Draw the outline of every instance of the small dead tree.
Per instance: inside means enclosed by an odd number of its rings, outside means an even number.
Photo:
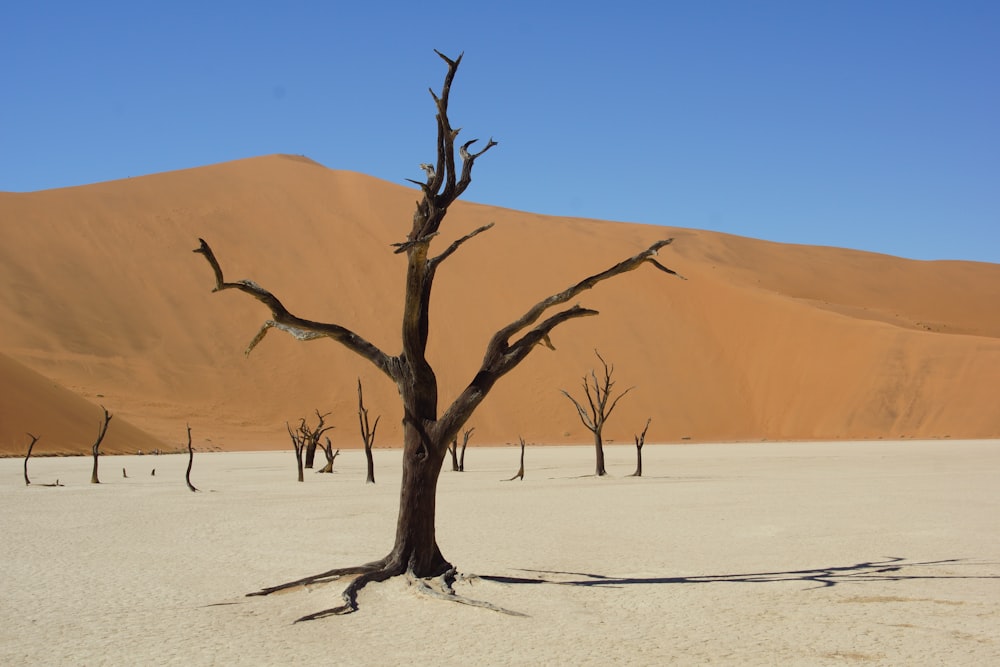
[[[601,362],[603,367],[602,377],[598,378],[596,371],[592,369],[589,376],[583,375],[583,387],[587,402],[585,407],[565,390],[561,392],[574,404],[583,425],[594,434],[596,461],[595,476],[606,476],[602,432],[606,421],[621,398],[628,394],[635,387],[630,387],[611,401],[611,395],[615,383],[612,379],[614,368],[606,362],[602,356],[595,350],[595,354]]]
[[[187,486],[191,492],[197,492],[198,490],[191,482],[190,476],[193,464],[193,454],[194,452],[192,444],[191,432],[191,428],[189,424],[187,424],[187,444],[189,455],[189,459],[186,471],[186,475],[185,477]]]
[[[360,378],[358,380],[358,410],[360,430],[364,443],[364,448],[367,461],[367,472],[366,483],[375,484],[374,472],[373,449],[374,439],[380,416],[376,417],[375,424],[370,426],[368,412],[363,403],[363,397],[362,384]]]
[[[469,241],[493,227],[490,223],[457,237],[439,253],[431,252],[450,207],[470,186],[475,162],[498,143],[491,139],[481,150],[472,150],[475,139],[456,144],[459,129],[452,126],[449,114],[450,89],[462,58],[451,59],[438,52],[448,67],[440,93],[431,92],[436,110],[436,160],[420,165],[426,178],[412,181],[420,190],[409,233],[404,241],[392,244],[396,254],[405,256],[406,272],[401,320],[401,350],[393,356],[342,324],[315,321],[292,314],[277,296],[252,280],[226,281],[222,267],[208,243],[202,238],[194,251],[202,255],[214,273],[214,291],[237,290],[265,305],[271,314],[247,347],[248,354],[275,328],[303,341],[326,337],[364,358],[396,385],[402,404],[403,422],[402,477],[394,542],[388,554],[374,561],[336,569],[260,590],[255,595],[267,595],[280,591],[352,576],[342,595],[342,604],[302,617],[301,621],[357,611],[357,593],[368,584],[403,575],[419,583],[422,591],[433,581],[447,599],[476,606],[495,607],[456,595],[451,586],[458,574],[437,545],[435,524],[437,484],[448,447],[495,385],[543,343],[551,348],[550,334],[559,326],[574,319],[597,315],[597,311],[578,305],[565,306],[584,292],[605,281],[648,264],[673,276],[679,275],[657,261],[656,254],[673,241],[665,238],[604,270],[579,280],[564,290],[543,299],[489,337],[480,365],[448,406],[439,406],[439,382],[427,355],[430,326],[430,307],[433,284],[440,266]]]
[[[40,438],[40,436],[36,436],[30,433],[26,434],[31,438],[24,461],[24,478],[26,486],[31,484],[28,474],[28,461],[31,455],[33,447]]]
[[[525,469],[524,468],[524,462],[525,448],[526,444],[524,438],[519,436],[520,448],[520,466],[518,472],[514,476],[509,479],[504,481],[512,481],[516,479],[523,481]]]
[[[99,484],[98,471],[99,447],[105,436],[112,416],[102,404],[103,417],[102,422],[99,427],[98,437],[92,447],[93,463],[91,482],[93,484]]]
[[[325,437],[326,444],[323,448],[327,461],[326,465],[321,469],[316,472],[319,473],[333,473],[334,462],[336,457],[340,452],[339,448],[334,453],[332,443],[329,437]]]
[[[470,438],[475,429],[474,427],[463,431],[463,441],[459,453],[458,436],[454,438],[448,448],[451,455],[452,461],[453,471],[464,472],[464,458],[467,445]]]
[[[637,466],[635,472],[628,476],[641,477],[642,475],[642,450],[646,434],[649,426],[651,422],[651,418],[648,418],[642,433],[634,436],[637,453]]]
[[[296,459],[297,477],[298,482],[304,482],[303,467],[303,452],[305,445],[305,441],[301,435],[300,430],[293,431],[288,422],[286,422],[286,428],[292,441]]]
[[[331,426],[324,426],[325,418],[332,413],[320,414],[317,408],[316,412],[318,423],[315,429],[309,427],[305,418],[300,418],[299,426],[293,431],[287,421],[286,428],[291,438],[296,458],[298,478],[299,483],[304,481],[303,466],[303,453],[311,449],[315,450],[323,433],[335,427]]]

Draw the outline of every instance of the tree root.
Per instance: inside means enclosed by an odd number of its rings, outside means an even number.
[[[417,577],[408,570],[407,579],[409,584],[415,586],[417,591],[424,595],[434,598],[486,609],[511,616],[527,617],[526,614],[500,607],[489,602],[470,598],[458,594],[454,591],[453,584],[459,576],[455,569],[451,568],[440,576],[434,579]]]
[[[417,577],[410,568],[398,563],[391,563],[384,559],[363,565],[335,569],[247,594],[247,597],[268,595],[300,589],[307,589],[312,585],[324,585],[348,576],[354,576],[341,594],[344,604],[312,613],[297,619],[295,623],[320,619],[330,616],[350,614],[358,610],[357,595],[367,584],[385,581],[395,576],[405,575],[409,584],[415,586],[419,593],[434,598],[486,609],[513,616],[526,617],[526,614],[500,607],[488,602],[469,598],[458,594],[454,590],[453,585],[456,580],[470,578],[458,574],[453,566],[438,577]]]

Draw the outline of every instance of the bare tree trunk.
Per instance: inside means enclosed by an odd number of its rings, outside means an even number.
[[[464,472],[464,460],[466,448],[469,440],[475,429],[474,427],[464,431],[463,436],[463,441],[458,465],[458,469],[460,472]]]
[[[520,466],[518,471],[513,477],[505,481],[512,481],[516,479],[523,481],[525,470],[524,466],[525,442],[523,438],[519,436],[520,446]]]
[[[197,492],[198,490],[191,482],[190,476],[193,464],[193,450],[190,425],[188,423],[187,428],[188,443],[187,443],[189,455],[189,459],[186,471],[186,484],[190,491]]]
[[[359,410],[358,410],[360,430],[363,438],[367,464],[367,472],[366,483],[375,484],[373,454],[373,448],[375,436],[380,417],[377,417],[373,426],[370,426],[368,415],[368,410],[364,406],[362,384],[360,378],[358,380],[358,398]]]
[[[415,577],[437,577],[452,567],[442,554],[437,544],[435,523],[436,489],[446,448],[422,435],[420,428],[411,425],[404,427],[404,462],[395,540],[392,550],[385,559],[389,569],[412,573]]]
[[[303,465],[303,451],[306,443],[300,433],[293,432],[288,423],[286,421],[286,428],[291,438],[296,458],[297,478],[297,482],[304,482]]]
[[[642,477],[642,450],[646,434],[651,421],[649,417],[641,434],[637,434],[634,436],[637,452],[637,464],[636,471],[630,476],[638,477]]]
[[[28,461],[31,455],[33,447],[40,438],[30,433],[26,434],[32,439],[30,444],[29,444],[24,462],[24,478],[26,486],[31,484],[28,474]]]
[[[307,443],[305,454],[305,458],[304,467],[308,469],[312,469],[314,465],[314,462],[317,444],[314,440]]]
[[[596,429],[593,434],[595,439],[595,476],[605,476],[606,474],[605,461],[603,447],[603,441],[601,433],[601,429]]]
[[[108,426],[112,416],[102,405],[103,417],[99,430],[98,436],[92,447],[93,465],[91,480],[91,484],[99,484],[98,469],[99,447],[106,434]]]
[[[452,466],[452,471],[460,471],[459,461],[458,456],[458,440],[457,435],[448,446],[448,450],[451,456]]]

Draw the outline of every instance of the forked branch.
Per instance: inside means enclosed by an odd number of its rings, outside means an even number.
[[[603,281],[633,270],[647,262],[668,274],[684,278],[654,259],[660,249],[672,243],[673,239],[664,239],[656,242],[643,251],[599,273],[589,276],[570,287],[538,302],[523,315],[495,333],[488,344],[480,369],[468,386],[456,399],[440,419],[438,426],[443,437],[448,441],[452,439],[499,378],[513,369],[540,343],[552,348],[550,334],[555,327],[569,320],[599,314],[597,311],[577,305],[556,313],[536,324],[549,309],[567,302]],[[512,342],[512,338],[532,325],[536,325]]]

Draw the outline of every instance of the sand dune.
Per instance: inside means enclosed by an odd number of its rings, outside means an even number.
[[[602,313],[555,330],[556,353],[541,348],[499,385],[473,418],[477,444],[512,442],[583,443],[590,439],[559,389],[576,390],[582,375],[595,364],[594,348],[615,364],[619,387],[637,386],[609,422],[605,436],[625,442],[652,416],[649,440],[657,442],[778,439],[983,438],[1000,436],[1000,414],[995,399],[1000,360],[1000,265],[965,262],[919,262],[843,249],[783,245],[698,230],[549,217],[462,202],[446,221],[439,247],[490,220],[496,227],[465,245],[441,267],[433,301],[431,357],[440,377],[442,405],[473,377],[488,336],[539,300],[667,235],[677,238],[660,259],[689,279],[683,282],[646,267],[583,294],[579,302]],[[416,191],[353,173],[330,170],[305,158],[271,156],[125,180],[35,193],[0,193],[0,214],[5,242],[0,249],[1,352],[91,404],[103,403],[119,417],[163,442],[180,442],[190,422],[198,448],[246,449],[284,447],[284,423],[319,410],[333,412],[337,447],[357,447],[355,386],[361,377],[371,415],[382,414],[377,447],[398,444],[400,415],[395,387],[359,358],[328,341],[301,343],[274,332],[246,359],[242,352],[268,314],[263,307],[238,293],[211,294],[211,269],[193,250],[200,236],[210,241],[230,279],[250,278],[274,291],[297,315],[344,324],[391,354],[397,352],[404,262],[390,247],[407,233]],[[68,413],[54,397],[49,413],[5,407],[0,425],[1,451],[21,454],[26,430],[56,439],[50,414]],[[0,363],[0,399],[8,407],[24,401],[28,379]],[[80,414],[76,433],[61,425],[59,439],[89,446],[94,425]]]

